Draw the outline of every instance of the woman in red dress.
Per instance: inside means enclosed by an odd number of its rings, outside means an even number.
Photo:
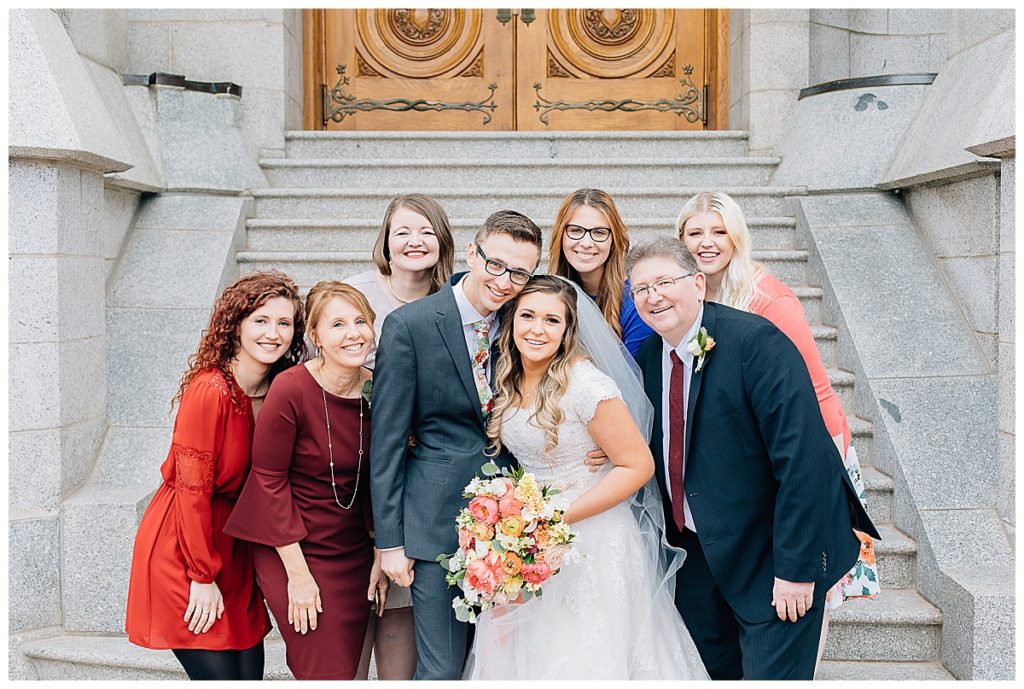
[[[271,627],[254,574],[250,546],[222,532],[249,470],[251,441],[256,413],[274,375],[304,358],[304,316],[297,287],[290,278],[276,271],[248,274],[226,289],[215,305],[210,321],[173,401],[180,402],[168,455],[161,468],[162,480],[141,521],[134,547],[127,606],[126,627],[130,642],[152,649],[171,649],[192,680],[262,679],[264,662],[263,639]]]
[[[224,532],[254,543],[253,554],[259,584],[285,641],[288,665],[296,679],[366,679],[370,644],[365,643],[371,603],[377,597],[379,611],[384,609],[388,580],[379,573],[379,554],[373,549],[369,483],[370,412],[368,399],[362,394],[371,374],[363,365],[374,344],[374,314],[365,297],[354,287],[333,280],[316,284],[307,296],[306,311],[310,337],[318,356],[281,374],[272,385],[255,431],[252,470]]]

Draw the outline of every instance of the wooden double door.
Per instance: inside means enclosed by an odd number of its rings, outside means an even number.
[[[727,95],[726,90],[727,10],[657,9],[354,9],[304,11],[305,65],[305,124],[307,129],[354,130],[465,130],[488,131],[523,130],[693,130],[726,128]]]

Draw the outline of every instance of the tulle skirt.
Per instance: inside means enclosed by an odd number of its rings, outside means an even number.
[[[700,657],[674,605],[674,574],[682,563],[683,553],[666,547],[660,501],[650,486],[635,499],[575,524],[575,547],[582,558],[563,563],[559,573],[543,584],[543,595],[518,605],[497,606],[480,615],[464,678],[488,680],[647,679],[708,679]]]

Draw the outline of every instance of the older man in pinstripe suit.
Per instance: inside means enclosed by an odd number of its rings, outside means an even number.
[[[633,248],[626,263],[640,317],[657,332],[644,343],[637,356],[656,413],[651,447],[666,508],[666,528],[670,542],[688,551],[677,578],[676,603],[713,679],[813,679],[825,592],[854,565],[860,548],[853,527],[877,537],[877,531],[862,508],[824,424],[804,361],[789,339],[766,319],[704,300],[704,278],[683,243],[666,237]]]

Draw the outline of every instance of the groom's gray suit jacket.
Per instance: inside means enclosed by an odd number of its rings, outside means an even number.
[[[467,501],[462,495],[463,489],[489,459],[484,454],[486,432],[460,315],[451,285],[447,284],[436,293],[394,310],[384,321],[376,357],[372,403],[373,430],[370,448],[371,489],[376,545],[380,549],[404,546],[407,557],[433,561],[440,553],[453,553],[458,546],[454,517]],[[509,465],[510,457],[505,452],[494,461],[500,466]],[[416,438],[415,447],[407,447],[410,434]]]

